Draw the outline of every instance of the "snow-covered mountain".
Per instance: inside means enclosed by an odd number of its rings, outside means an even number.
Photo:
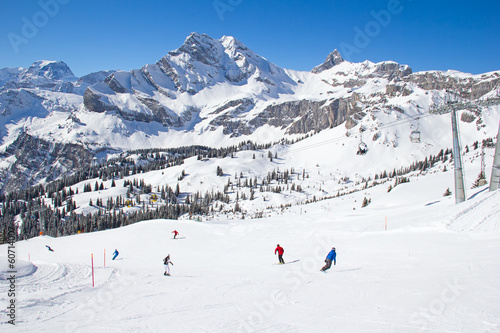
[[[429,111],[444,105],[450,98],[471,100],[484,106],[462,112],[461,119],[477,128],[465,140],[471,142],[495,135],[500,111],[496,102],[499,96],[500,71],[477,75],[466,74],[454,71],[435,71],[412,73],[411,67],[390,61],[353,63],[343,60],[337,49],[328,55],[324,63],[307,72],[283,69],[258,55],[233,37],[225,36],[218,40],[193,32],[178,49],[170,52],[157,62],[129,71],[102,71],[77,78],[63,61],[38,61],[28,68],[0,69],[0,189],[9,190],[70,174],[77,168],[89,165],[94,155],[99,157],[129,149],[174,147],[192,145],[222,147],[248,140],[261,143],[275,142],[285,137],[292,139],[342,125],[336,132],[339,136],[353,138],[350,146],[363,142],[391,158],[407,154],[412,149],[388,150],[383,147],[408,147],[408,135],[417,128],[422,134],[422,141],[411,154],[417,159],[451,146],[448,133],[449,124],[445,119],[429,117]]]

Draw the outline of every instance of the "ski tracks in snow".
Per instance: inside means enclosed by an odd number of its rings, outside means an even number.
[[[91,273],[91,269],[87,265],[79,264],[66,264],[45,264],[37,265],[37,269],[33,274],[18,279],[18,287],[20,292],[25,293],[32,293],[52,289],[71,289],[80,285],[81,281],[89,277]]]
[[[449,218],[446,224],[446,227],[455,231],[500,231],[500,221],[497,216],[500,216],[500,207],[498,204],[500,197],[499,192],[497,191],[475,202]],[[489,212],[488,214],[484,214],[485,210]]]
[[[88,265],[77,263],[59,263],[49,264],[41,263],[36,265],[36,269],[33,274],[23,277],[18,278],[16,282],[19,298],[19,307],[20,313],[29,313],[29,316],[25,315],[19,317],[18,324],[23,325],[28,325],[32,322],[49,324],[54,319],[63,316],[69,312],[76,310],[88,301],[88,297],[82,299],[79,295],[87,289],[91,290],[91,269]],[[107,283],[114,273],[112,272],[100,283]],[[6,285],[0,286],[0,293],[7,294]],[[101,279],[104,275],[100,274]]]

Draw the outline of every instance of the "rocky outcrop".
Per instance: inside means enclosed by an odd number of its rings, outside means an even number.
[[[126,93],[128,92],[116,78],[115,80],[115,74],[112,74],[108,76],[103,82],[108,85],[108,87],[116,93]]]
[[[413,91],[410,86],[405,83],[397,82],[399,83],[394,83],[386,85],[386,93],[387,97],[406,96],[410,95]]]
[[[478,82],[474,84],[471,88],[471,99],[477,99],[483,96],[488,93],[495,88],[500,86],[500,76],[498,73],[494,73],[491,75],[491,79]]]
[[[433,72],[423,72],[415,73],[408,77],[405,81],[412,82],[416,84],[423,89],[428,90],[452,90],[457,92],[463,95],[470,95],[469,91],[472,84],[472,78],[460,79],[445,74],[441,72],[431,71]]]
[[[309,110],[297,120],[293,122],[291,126],[287,130],[287,134],[292,134],[307,133],[311,131],[320,131],[324,129],[336,127],[346,121],[350,115],[361,110],[357,107],[355,102],[348,98],[342,98],[340,99],[336,99],[329,103],[317,108],[312,108]]]
[[[115,71],[111,70],[104,70],[106,71],[101,71],[88,74],[79,78],[76,84],[77,86],[86,85],[88,86],[96,84],[102,82],[110,75],[115,73]]]
[[[148,121],[146,122],[154,121],[170,127],[181,127],[183,124],[183,120],[173,112],[167,109],[163,106],[156,100],[152,98],[137,96],[138,100],[142,103],[152,111],[152,116],[142,115],[143,119],[137,119],[137,116],[134,116],[134,114],[130,114],[130,117],[134,117],[134,120],[143,121]],[[123,115],[123,111],[121,114]]]
[[[389,79],[387,80],[401,79],[411,74],[412,74],[412,69],[407,65],[401,65],[395,62],[390,61],[386,61],[377,64],[374,73],[367,77],[383,77]]]
[[[307,133],[311,131],[318,131],[336,126],[347,120],[350,114],[358,112],[360,109],[356,106],[356,102],[351,98],[343,98],[330,101],[325,100],[321,101],[314,101],[306,100],[286,102],[269,106],[249,123],[255,127],[259,127],[266,124],[276,127],[287,128],[286,133],[291,134]]]
[[[460,95],[461,97],[469,99],[477,99],[483,96],[500,84],[500,75],[496,72],[489,74],[485,74],[480,77],[475,76],[453,75],[453,72],[449,73],[436,71],[432,71],[428,72],[423,72],[415,73],[405,78],[405,82],[413,82],[423,89],[428,90],[436,90],[451,91]]]
[[[317,74],[329,69],[343,62],[344,62],[344,60],[337,49],[336,49],[328,55],[324,63],[315,67],[311,70],[311,72]]]
[[[218,126],[223,126],[223,133],[232,137],[251,134],[255,128],[254,126],[238,119],[239,115],[252,109],[255,105],[253,100],[248,98],[241,99],[230,101],[219,107],[212,114],[221,114],[210,122],[210,129],[215,130]]]
[[[98,94],[89,87],[86,90],[83,97],[84,105],[88,110],[101,113],[107,111],[120,111],[118,107],[108,102],[106,97]]]

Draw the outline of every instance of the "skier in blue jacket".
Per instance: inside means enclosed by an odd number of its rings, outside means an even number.
[[[321,271],[325,271],[331,268],[332,260],[335,266],[336,264],[336,252],[335,247],[332,247],[332,249],[328,254],[325,260],[326,263],[324,267],[321,268]]]
[[[119,254],[118,250],[116,248],[115,251],[114,250],[112,260],[115,260],[116,258]]]

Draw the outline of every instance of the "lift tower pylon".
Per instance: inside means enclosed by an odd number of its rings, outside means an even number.
[[[458,126],[457,122],[456,111],[453,106],[453,102],[449,102],[452,107],[451,113],[452,121],[453,149],[454,162],[455,180],[455,198],[456,204],[460,203],[465,201],[465,192],[464,177],[461,156],[461,151],[458,130]]]
[[[496,190],[499,188],[500,176],[500,123],[499,125],[499,129],[497,135],[497,139],[493,164],[489,190],[492,191]]]

